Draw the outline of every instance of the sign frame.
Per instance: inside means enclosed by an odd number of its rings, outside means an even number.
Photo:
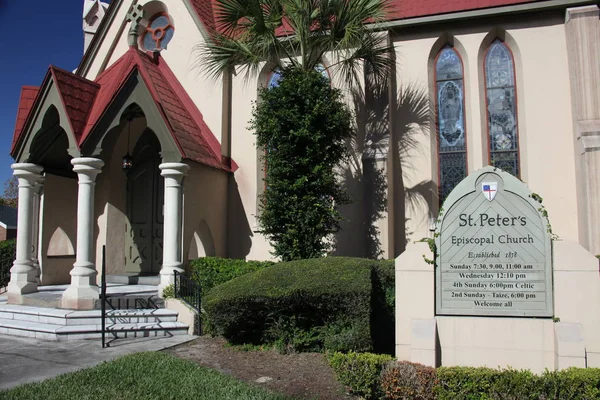
[[[473,173],[458,184],[445,200],[436,224],[435,235],[436,252],[435,277],[435,316],[520,317],[550,318],[554,316],[554,294],[550,224],[541,204],[526,185],[515,177],[495,167],[487,166]],[[449,286],[452,279],[463,279],[463,277],[477,277],[474,282],[498,282],[508,282],[508,273],[512,273],[511,280],[516,271],[507,272],[506,268],[516,265],[497,260],[493,251],[484,252],[484,248],[499,248],[497,244],[485,247],[481,244],[481,258],[474,259],[492,260],[492,264],[476,263],[457,265],[451,257],[467,257],[457,250],[454,255],[442,253],[449,247],[447,235],[444,230],[455,228],[457,214],[471,207],[476,207],[475,202],[485,202],[490,206],[501,207],[506,213],[508,218],[519,217],[516,213],[506,209],[502,203],[514,202],[527,214],[535,230],[538,254],[543,252],[543,261],[522,265],[529,267],[535,266],[535,270],[516,273],[526,279],[532,276],[536,278],[531,281],[535,288],[544,288],[537,291],[504,291],[504,285],[500,285],[502,290],[492,290],[491,285],[486,289],[471,291],[471,295],[484,296],[483,299],[448,299],[448,293],[454,296]],[[540,301],[533,299],[529,302],[524,299],[499,298],[493,301],[488,298],[488,294],[495,296],[500,296],[527,293],[544,293],[543,310],[539,304],[534,304],[538,309],[515,308],[507,309],[516,303],[525,308]],[[477,230],[477,238],[493,237],[492,228],[476,221],[472,225],[466,214],[459,214],[462,219],[459,223],[464,231]],[[459,267],[469,268],[466,276],[450,269]],[[494,198],[484,191],[484,183],[489,192],[490,183],[494,183]],[[499,270],[485,270],[477,269],[476,265],[502,268]],[[465,281],[473,284],[468,280],[464,280],[458,285],[463,286]],[[473,302],[471,307],[461,305]],[[460,288],[455,291],[465,294]],[[451,278],[457,274],[461,278]],[[499,204],[493,205],[496,200]]]

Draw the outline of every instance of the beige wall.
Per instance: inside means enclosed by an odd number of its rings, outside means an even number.
[[[543,197],[555,233],[566,239],[578,240],[577,203],[570,85],[563,12],[524,17],[504,17],[482,22],[471,20],[464,23],[442,24],[405,28],[391,33],[399,64],[394,91],[398,92],[410,85],[429,94],[429,102],[433,104],[432,59],[447,37],[451,38],[464,63],[465,83],[465,106],[469,173],[487,165],[487,128],[482,60],[486,46],[500,32],[514,53],[517,79],[519,144],[521,153],[521,178],[537,193]],[[409,135],[418,143],[410,152],[401,152],[394,161],[393,198],[393,202],[374,224],[387,237],[379,237],[386,258],[392,257],[402,251],[407,242],[430,236],[431,217],[437,214],[437,206],[434,196],[437,177],[435,131],[434,126],[404,126],[401,112],[393,117],[394,135]],[[257,195],[260,182],[255,136],[248,129],[253,101],[257,99],[257,87],[266,79],[266,75],[249,79],[241,73],[232,77],[231,104],[231,156],[240,167],[228,182],[229,232],[225,240],[232,244],[223,252],[231,256],[258,259],[270,259],[270,247],[263,236],[256,232]],[[174,1],[167,4],[176,29],[175,36],[163,56],[205,117],[207,123],[218,139],[222,140],[222,82],[208,79],[197,66],[197,45],[205,40],[183,1]],[[366,253],[365,232],[358,230],[373,200],[365,192],[365,187],[349,187],[355,203],[344,210],[349,222],[344,223],[345,232],[339,235],[338,253],[349,254],[350,250],[362,249],[357,253]],[[128,7],[122,6],[87,76],[94,79],[106,59],[109,65],[127,50],[127,28],[118,33]],[[348,167],[345,178],[355,182],[356,176],[364,172],[360,165]],[[189,240],[184,239],[184,258],[188,255]],[[109,206],[102,214],[119,213]],[[412,193],[416,202],[407,202],[407,193]],[[187,180],[186,191],[190,190],[192,178]],[[240,236],[236,226],[244,226]],[[393,215],[394,221],[388,221],[388,214]]]
[[[184,207],[183,218],[184,222],[183,231],[183,260],[186,265],[190,254],[190,247],[196,246],[200,253],[204,251],[205,255],[227,257],[227,173],[192,162],[187,162],[190,167],[188,176],[184,178]]]
[[[489,34],[496,27],[506,30],[506,41],[514,53],[517,77],[519,142],[521,154],[521,177],[533,191],[540,194],[549,213],[554,232],[565,239],[577,240],[578,236],[576,197],[570,100],[571,101],[564,27],[564,22],[558,15],[545,18],[537,18],[533,27],[531,21],[516,21],[506,20],[479,27],[471,21],[468,26],[448,26],[443,29],[404,31],[398,34],[395,44],[399,63],[398,86],[413,84],[428,88],[433,93],[433,76],[428,66],[429,62],[437,53],[431,49],[443,47],[443,39],[435,46],[438,39],[444,35],[453,37],[455,47],[463,59],[464,66],[466,131],[468,136],[468,167],[470,173],[487,164],[487,127],[482,66],[484,49],[496,34]],[[425,135],[419,135],[419,147],[409,155],[411,168],[404,173],[404,184],[408,188],[427,180],[437,180],[437,170],[434,161],[436,148],[434,127],[428,140]],[[415,240],[429,235],[427,209],[423,204],[416,209],[407,209],[408,228]]]
[[[43,212],[40,226],[41,232],[41,270],[42,285],[65,284],[70,284],[70,272],[75,261],[76,234],[77,198],[77,180],[65,178],[50,174],[46,174],[43,199]]]
[[[222,95],[222,83],[220,79],[211,79],[207,77],[198,60],[199,54],[197,46],[204,42],[204,38],[183,1],[166,1],[162,2],[167,6],[169,14],[175,27],[175,33],[166,50],[162,51],[161,55],[165,60],[183,86],[188,89],[188,94],[202,113],[207,124],[219,141],[221,141]],[[126,0],[119,10],[94,60],[86,78],[93,80],[102,70],[103,64],[107,68],[120,58],[129,49],[128,38],[129,23],[121,30],[121,24],[125,19],[130,2]],[[143,6],[151,1],[142,0],[137,3]]]

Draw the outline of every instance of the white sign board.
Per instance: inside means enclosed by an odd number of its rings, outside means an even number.
[[[532,197],[532,193],[526,185],[511,175],[493,167],[485,167],[466,178],[450,193],[441,210],[436,229],[436,315],[553,317],[553,292],[550,237],[548,220],[542,213],[542,205]]]

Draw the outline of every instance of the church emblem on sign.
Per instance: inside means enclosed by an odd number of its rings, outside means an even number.
[[[497,182],[483,182],[482,185],[482,192],[485,197],[488,201],[492,201],[495,197],[497,192]]]

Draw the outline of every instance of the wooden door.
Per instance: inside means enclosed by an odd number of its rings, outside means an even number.
[[[125,261],[126,272],[147,275],[155,275],[159,273],[162,264],[163,230],[164,179],[160,174],[158,152],[153,146],[144,145],[140,151],[134,151],[133,161],[134,165],[128,176],[127,193],[127,213],[129,222],[126,226]]]

